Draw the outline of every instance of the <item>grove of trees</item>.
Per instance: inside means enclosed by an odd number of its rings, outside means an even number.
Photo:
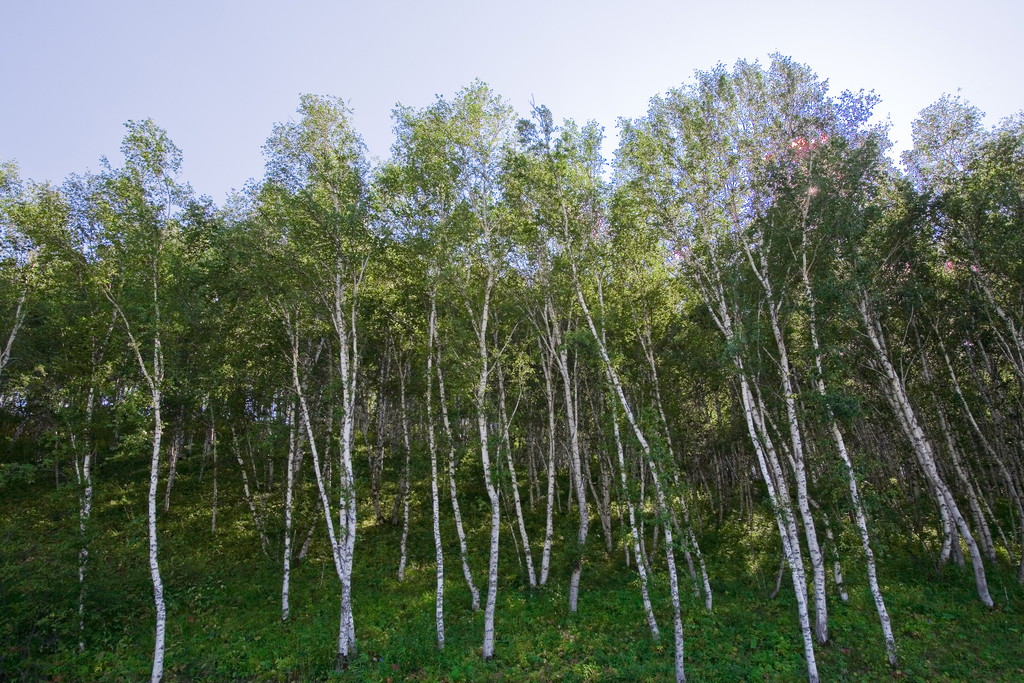
[[[0,165],[0,492],[47,485],[74,502],[75,517],[61,522],[75,543],[63,569],[77,577],[75,608],[61,617],[62,648],[92,649],[93,567],[107,561],[92,548],[104,528],[94,512],[118,496],[104,474],[124,460],[146,464],[145,535],[152,592],[152,683],[166,678],[167,624],[164,517],[185,506],[202,516],[187,544],[212,551],[230,534],[279,572],[280,620],[292,620],[292,567],[320,546],[335,572],[321,583],[340,609],[333,666],[343,673],[360,649],[358,559],[368,527],[401,528],[388,572],[399,582],[425,566],[408,558],[417,523],[432,528],[436,648],[446,648],[446,620],[453,611],[483,610],[480,657],[501,659],[499,592],[563,586],[565,607],[583,622],[602,589],[589,584],[587,566],[601,556],[618,558],[652,640],[668,642],[676,682],[686,680],[686,615],[721,605],[716,576],[730,559],[714,536],[730,520],[741,526],[758,515],[772,524],[776,594],[784,580],[796,599],[788,632],[803,653],[808,681],[819,681],[816,653],[830,641],[830,611],[853,591],[868,592],[876,614],[877,659],[900,666],[899,616],[886,608],[894,548],[909,548],[937,571],[969,570],[978,602],[996,609],[991,572],[1024,572],[1024,116],[986,127],[977,108],[948,94],[921,112],[900,167],[890,160],[886,125],[871,122],[878,97],[868,92],[833,94],[809,67],[777,55],[767,64],[720,65],[653,99],[646,117],[623,121],[613,162],[601,158],[603,129],[562,120],[540,104],[522,117],[481,81],[424,108],[396,107],[391,157],[372,165],[343,99],[303,95],[294,120],[274,126],[264,147],[266,173],[219,207],[181,182],[182,153],[153,121],[129,121],[122,148],[124,163],[50,185],[23,180],[13,161]],[[225,527],[225,492],[237,490],[244,511]],[[503,585],[499,565],[516,562],[522,586]],[[198,477],[185,496],[175,484],[180,468]],[[0,652],[0,667],[13,672],[20,649]],[[666,580],[670,612],[654,594],[658,574]],[[455,586],[471,595],[471,605],[444,599]]]

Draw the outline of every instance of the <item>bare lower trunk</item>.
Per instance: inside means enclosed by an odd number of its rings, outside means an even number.
[[[292,541],[292,516],[293,488],[296,454],[298,449],[297,438],[298,431],[295,419],[295,407],[293,403],[289,408],[287,420],[289,427],[289,448],[288,452],[285,505],[285,519],[282,596],[282,621],[287,621],[289,617],[289,595]]]
[[[650,472],[655,490],[659,513],[662,519],[669,519],[669,511],[665,495],[657,474],[656,466],[651,456],[650,446],[631,410],[616,372],[608,354],[603,334],[599,334],[583,294],[578,278],[575,262],[570,258],[576,295],[587,321],[603,362],[606,375],[643,450],[650,467]],[[677,683],[685,682],[684,663],[684,639],[679,597],[678,583],[671,530],[666,526],[665,550],[674,618],[674,669]]]
[[[436,329],[436,315],[435,292],[432,288],[430,295],[431,306],[428,324],[428,342],[426,380],[426,419],[428,435],[428,444],[431,462],[431,496],[433,531],[435,545],[436,581],[435,616],[438,649],[444,649],[445,641],[444,616],[444,572],[443,551],[440,527],[437,453],[432,410],[433,358]]]
[[[798,609],[798,615],[803,636],[805,657],[808,669],[809,683],[818,683],[819,679],[817,670],[813,636],[807,602],[807,588],[797,530],[791,507],[791,502],[780,465],[766,429],[758,422],[759,418],[741,360],[737,356],[734,361],[740,374],[741,396],[749,434],[758,458],[762,476],[766,484],[782,542],[785,559],[790,568]],[[778,492],[773,482],[778,481]]]
[[[744,249],[750,265],[764,290],[773,334],[776,344],[792,452],[792,461],[797,492],[797,503],[803,523],[813,574],[815,613],[815,636],[818,643],[823,644],[828,641],[827,602],[826,598],[824,558],[818,542],[814,520],[809,506],[803,442],[803,438],[796,409],[796,394],[792,382],[787,346],[779,315],[782,302],[776,300],[773,287],[768,275],[769,271],[765,249],[758,249],[760,267],[755,263],[754,256],[748,244],[744,242]]]
[[[546,516],[545,537],[541,564],[540,585],[546,585],[549,573],[551,551],[553,535],[553,517],[555,498],[555,479],[556,437],[555,408],[553,391],[552,370],[553,354],[544,353],[543,342],[541,346],[543,358],[542,367],[545,379],[545,394],[547,407],[548,423],[547,491],[546,502]]]
[[[166,622],[166,611],[163,595],[163,586],[158,564],[156,519],[157,507],[156,501],[158,484],[160,446],[162,432],[161,409],[161,392],[156,388],[153,392],[154,424],[153,449],[151,462],[150,485],[148,500],[149,540],[149,559],[151,575],[154,588],[154,597],[156,608],[156,621],[154,659],[150,683],[157,683],[162,679],[164,658]]]
[[[817,504],[813,499],[809,499],[812,507],[820,512],[825,526],[827,540],[832,551],[833,559],[833,575],[837,590],[841,599],[844,603],[848,602],[849,597],[844,584],[842,573],[840,556],[838,550],[838,546],[835,540],[828,515]]]
[[[217,483],[217,443],[215,427],[213,420],[212,411],[211,412],[211,425],[210,430],[212,441],[213,477],[213,486],[211,510],[211,534],[216,534],[218,488]]]
[[[679,489],[679,501],[683,514],[690,545],[697,556],[700,567],[705,599],[705,606],[708,611],[712,611],[713,603],[713,597],[706,565],[690,521],[689,514],[684,495],[680,485],[678,472],[674,473],[676,489]],[[656,403],[668,446],[670,461],[674,462],[675,458],[671,434],[661,399],[660,386],[649,330],[645,330],[639,336],[651,370],[655,394]],[[692,577],[696,576],[689,552],[685,550],[685,557]],[[673,511],[672,519],[678,529],[678,524]],[[695,583],[695,593],[699,595],[699,590]]]
[[[165,489],[164,503],[163,508],[165,512],[169,510],[171,493],[176,477],[176,470],[178,462],[184,443],[184,430],[179,421],[172,437],[169,455],[169,466],[168,477]]]
[[[497,489],[492,479],[491,465],[488,446],[488,423],[485,411],[485,403],[487,376],[486,352],[483,339],[481,339],[481,353],[483,366],[476,390],[477,406],[477,419],[480,442],[480,446],[486,491],[491,505],[491,526],[488,571],[488,590],[485,604],[484,625],[484,636],[482,654],[484,660],[491,660],[494,655],[494,622],[496,603],[500,527],[500,501]]]
[[[536,579],[529,540],[523,515],[516,473],[512,453],[510,435],[510,420],[506,410],[506,401],[503,371],[499,363],[497,367],[499,384],[499,417],[502,427],[502,441],[504,445],[511,482],[513,501],[525,558],[528,578],[531,587],[537,587]]]
[[[783,553],[776,576],[774,587],[767,597],[768,600],[774,600],[780,591],[785,568],[786,566],[786,555]]]
[[[862,290],[859,294],[858,304],[863,322],[883,375],[883,388],[895,410],[899,421],[909,439],[924,473],[934,492],[941,511],[945,510],[944,518],[950,520],[966,543],[970,554],[977,592],[980,600],[988,607],[992,607],[994,603],[989,593],[980,551],[948,488],[938,472],[933,455],[931,445],[919,424],[916,413],[911,404],[901,377],[897,373],[890,360],[882,328],[869,303],[867,292]]]
[[[86,444],[79,480],[79,485],[82,489],[80,497],[79,522],[80,532],[82,536],[82,546],[79,552],[79,566],[78,570],[79,590],[78,614],[79,618],[79,652],[84,652],[85,646],[84,608],[86,584],[86,569],[89,551],[86,536],[87,525],[91,512],[93,492],[93,487],[91,470],[93,455],[91,439]],[[92,393],[90,390],[90,404]]]
[[[1003,459],[985,436],[962,392],[958,379],[947,354],[943,348],[944,358],[956,393],[960,399],[964,412],[976,435],[981,442],[985,451],[997,465],[1003,477],[1004,482],[1016,509],[1019,519],[1024,520],[1024,501],[1012,474]],[[953,444],[943,420],[943,426],[946,431],[949,444],[959,475],[965,476]],[[989,544],[992,545],[991,536],[986,524],[980,524],[983,537],[987,534]],[[978,501],[973,495],[974,489],[967,481],[968,490],[972,505],[976,505]],[[1018,581],[1024,581],[1024,557],[1018,575]],[[1024,553],[1024,522],[1022,522],[1021,531],[1022,553]]]
[[[468,553],[466,539],[458,500],[455,473],[455,457],[454,440],[447,409],[443,375],[439,359],[438,358],[437,372],[439,387],[439,401],[444,428],[449,448],[448,461],[448,477],[450,494],[457,533],[460,545],[460,555],[464,577],[471,594],[471,608],[475,613],[480,607],[479,592],[474,583],[468,560]]]
[[[344,535],[340,537],[336,532],[329,495],[324,480],[324,469],[321,465],[320,453],[318,448],[298,371],[299,363],[299,341],[297,331],[293,326],[291,316],[286,312],[282,312],[292,347],[292,366],[293,386],[299,403],[299,413],[306,435],[312,457],[315,476],[331,547],[331,555],[342,589],[338,649],[335,668],[346,668],[349,654],[354,644],[354,629],[352,625],[350,594],[351,559],[351,545],[354,541],[354,515],[351,517],[347,502],[354,504],[354,498],[350,498],[345,486],[349,480],[344,471],[341,476],[343,481],[339,511],[339,528]],[[342,451],[344,459],[345,448],[352,444],[344,442],[345,438],[351,436],[351,425],[346,426],[343,421],[342,434]],[[346,420],[351,421],[351,411],[347,410]]]
[[[404,576],[407,559],[407,541],[409,528],[410,488],[410,467],[411,447],[409,435],[409,428],[405,392],[405,379],[406,369],[399,367],[401,418],[403,434],[403,442],[405,450],[405,460],[402,479],[403,519],[403,528],[400,545],[400,559],[397,577],[400,583],[404,580]]]
[[[263,552],[266,556],[268,552],[269,541],[265,533],[262,518],[256,507],[255,502],[250,490],[247,471],[244,463],[242,457],[234,427],[232,427],[233,447],[242,474],[244,495],[252,516],[254,525],[259,536]]]
[[[631,498],[628,494],[625,463],[621,437],[617,418],[614,407],[612,411],[613,431],[616,445],[622,489],[627,503],[634,554],[641,583],[641,592],[646,618],[654,640],[658,640],[660,635],[649,597],[647,583],[648,583],[646,567],[641,555],[640,538],[637,529],[635,509]],[[628,563],[628,550],[627,552],[627,565]]]

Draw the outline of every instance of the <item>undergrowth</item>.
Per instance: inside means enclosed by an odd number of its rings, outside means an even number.
[[[353,600],[359,650],[345,671],[334,671],[340,592],[321,518],[308,557],[292,567],[291,619],[281,623],[281,522],[277,520],[269,554],[263,555],[233,470],[222,466],[217,534],[210,530],[210,471],[186,460],[181,466],[170,511],[159,515],[160,557],[168,608],[166,682],[248,681],[669,681],[673,679],[672,616],[663,554],[656,552],[650,587],[662,638],[654,642],[644,619],[637,573],[626,565],[619,534],[613,554],[606,555],[598,523],[586,548],[578,614],[568,612],[567,595],[575,528],[571,514],[557,515],[551,576],[546,587],[530,588],[504,512],[494,661],[481,661],[483,614],[471,612],[453,522],[444,520],[446,649],[437,651],[434,618],[434,554],[427,481],[414,485],[407,579],[396,581],[400,528],[373,520],[364,508],[356,548]],[[98,467],[95,511],[89,527],[90,556],[85,607],[84,652],[79,652],[77,559],[80,545],[74,487],[49,475],[6,484],[0,494],[0,681],[144,681],[151,667],[154,615],[146,551],[145,495],[148,473],[134,461],[111,458]],[[877,538],[880,578],[894,628],[902,666],[890,671],[855,534],[850,528],[840,537],[850,602],[843,604],[830,584],[830,643],[816,648],[822,681],[1024,681],[1024,594],[1006,563],[986,567],[996,607],[989,611],[976,600],[969,568],[947,566],[939,573],[927,558]],[[787,575],[777,599],[768,600],[781,553],[768,516],[740,519],[734,515],[718,526],[705,523],[700,532],[715,597],[711,614],[691,590],[685,563],[680,562],[687,676],[690,681],[806,681],[795,602]],[[484,599],[489,511],[472,503],[483,491],[461,490],[474,577]],[[296,548],[313,519],[316,501],[307,484],[297,504]],[[529,516],[535,564],[539,569],[544,519],[543,502]],[[280,519],[281,483],[269,498],[268,520]]]

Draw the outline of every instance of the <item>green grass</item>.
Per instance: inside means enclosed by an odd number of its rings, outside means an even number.
[[[330,560],[322,520],[307,560],[293,567],[290,622],[280,622],[280,540],[273,542],[270,558],[262,554],[232,466],[222,467],[218,534],[212,537],[209,526],[209,469],[200,487],[197,464],[184,462],[170,513],[160,516],[161,563],[169,615],[165,681],[233,681],[673,681],[672,622],[664,558],[659,550],[650,587],[662,638],[653,642],[643,615],[637,574],[625,566],[621,549],[606,557],[597,520],[588,545],[578,614],[567,612],[567,588],[575,528],[570,515],[559,516],[549,585],[531,591],[512,547],[507,519],[503,519],[495,660],[481,661],[483,612],[473,613],[461,569],[453,523],[444,524],[446,575],[446,649],[438,652],[434,624],[434,566],[429,501],[422,481],[415,492],[406,581],[396,582],[400,528],[371,524],[365,509],[357,543],[353,598],[359,651],[346,672],[333,672],[341,590]],[[73,488],[55,488],[52,474],[0,490],[0,681],[147,681],[151,662],[154,617],[146,554],[145,492],[148,473],[137,464],[111,458],[99,468],[86,612],[86,652],[77,652],[77,517]],[[879,569],[900,652],[901,669],[889,671],[856,540],[847,531],[851,544],[842,555],[851,600],[846,605],[830,592],[830,644],[816,648],[822,681],[1024,681],[1024,594],[1007,565],[986,567],[996,607],[989,611],[976,600],[969,568],[946,567],[941,574],[896,546],[880,545]],[[787,580],[777,600],[764,599],[778,562],[777,542],[764,518],[752,525],[734,520],[701,533],[715,596],[715,612],[708,614],[692,593],[681,557],[687,676],[690,681],[803,681],[806,677],[794,599]],[[484,598],[488,516],[477,489],[461,492],[475,578]],[[529,519],[539,569],[544,511],[540,503]],[[307,488],[299,501],[298,531],[307,530],[315,501]],[[280,506],[281,486],[275,484],[274,505]]]

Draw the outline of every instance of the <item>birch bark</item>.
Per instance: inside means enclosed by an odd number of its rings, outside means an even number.
[[[675,463],[675,456],[669,427],[661,399],[660,384],[654,357],[649,327],[638,334],[651,370],[656,403],[665,435],[670,461]],[[701,573],[706,609],[711,612],[713,605],[713,598],[709,577],[704,559],[691,524],[685,498],[678,481],[678,474],[674,473],[676,487],[679,491],[679,502],[690,543],[698,560]],[[691,575],[695,574],[688,551],[686,555]],[[700,591],[695,584],[695,592],[699,598]],[[675,523],[677,530],[679,525]],[[673,522],[675,517],[673,512]]]
[[[502,443],[504,444],[511,484],[514,505],[525,556],[528,579],[531,587],[536,587],[537,583],[528,536],[524,519],[513,458],[510,437],[510,420],[506,408],[506,395],[504,377],[502,366],[499,362],[496,366],[498,375],[499,393],[499,416],[502,426]],[[513,412],[513,417],[518,407],[518,400]]]
[[[471,608],[475,613],[479,608],[479,592],[474,583],[468,560],[468,553],[465,535],[457,493],[455,473],[455,451],[453,434],[448,414],[443,375],[441,368],[440,357],[438,355],[437,372],[439,391],[439,401],[444,428],[449,448],[448,461],[448,477],[450,494],[457,533],[460,544],[460,555],[464,577],[471,594]]]
[[[798,535],[792,513],[790,496],[774,448],[767,431],[760,421],[742,357],[736,352],[732,359],[739,378],[741,402],[748,431],[771,502],[783,547],[784,559],[790,568],[798,609],[798,615],[804,643],[804,652],[808,670],[809,683],[819,682],[807,601],[807,589]],[[710,257],[706,266],[695,260],[691,263],[697,268],[697,283],[709,311],[729,346],[736,346],[735,326],[717,262],[713,243]]]
[[[443,550],[440,528],[437,454],[432,408],[433,364],[434,345],[436,336],[436,289],[432,287],[430,291],[430,310],[428,324],[428,339],[426,381],[426,419],[428,435],[428,444],[431,462],[431,496],[433,531],[435,545],[436,581],[435,617],[437,633],[437,645],[439,650],[444,649],[445,641],[444,616],[444,573]]]
[[[666,497],[657,474],[656,465],[651,456],[650,446],[632,412],[616,372],[608,354],[603,335],[598,333],[580,284],[575,260],[570,256],[573,283],[576,296],[600,353],[608,378],[649,463],[651,476],[655,489],[659,513],[662,519],[669,519],[669,513]],[[671,529],[666,525],[665,532],[665,550],[674,615],[674,668],[677,683],[685,682],[684,663],[684,639],[679,598],[678,582]],[[565,236],[568,243],[568,218],[565,214]]]
[[[141,346],[132,333],[130,324],[122,309],[114,299],[109,290],[104,289],[104,293],[122,320],[130,345],[151,393],[154,423],[148,499],[148,511],[149,561],[156,613],[154,657],[150,683],[159,683],[163,675],[165,650],[166,610],[163,593],[163,585],[158,562],[158,550],[156,522],[161,440],[163,425],[161,414],[164,367],[160,335],[160,313],[158,295],[158,269],[154,261],[152,279],[155,323],[154,324],[152,370],[148,369],[142,354]]]
[[[966,543],[970,553],[978,598],[988,607],[995,605],[989,593],[980,551],[953,497],[938,471],[932,452],[931,445],[919,423],[906,391],[903,381],[891,363],[882,328],[870,304],[866,290],[860,289],[857,304],[877,361],[882,370],[884,391],[890,398],[906,434],[918,458],[919,463],[936,496],[940,509],[945,511],[945,518],[951,519]]]
[[[289,445],[287,463],[285,502],[285,522],[283,562],[282,605],[282,621],[287,621],[289,617],[289,599],[292,533],[292,516],[293,488],[295,469],[295,461],[298,448],[297,439],[297,424],[295,418],[295,406],[293,401],[289,406],[286,420],[289,430]]]
[[[399,368],[400,399],[401,417],[403,436],[403,443],[405,451],[405,459],[401,487],[402,485],[401,497],[403,501],[403,528],[400,545],[400,559],[397,577],[399,582],[403,582],[407,557],[407,542],[409,527],[410,491],[410,469],[411,447],[409,432],[409,424],[405,389],[406,371],[412,372],[408,364],[406,368]]]
[[[540,579],[540,585],[546,585],[549,572],[551,551],[553,535],[553,515],[555,499],[556,420],[552,375],[554,355],[545,344],[543,339],[538,339],[542,355],[542,366],[545,382],[544,386],[547,409],[548,425],[547,485],[545,537],[542,556]]]
[[[890,666],[897,667],[898,661],[895,642],[890,619],[878,581],[873,551],[871,547],[866,515],[861,501],[858,483],[842,432],[831,409],[827,409],[828,427],[838,454],[843,462],[852,504],[866,562],[869,585],[879,618]],[[808,311],[808,325],[815,365],[814,385],[820,397],[826,397],[826,388],[817,331],[816,300],[811,286],[810,271],[807,255],[808,232],[807,215],[810,199],[810,186],[803,209],[801,256],[801,274]]]

